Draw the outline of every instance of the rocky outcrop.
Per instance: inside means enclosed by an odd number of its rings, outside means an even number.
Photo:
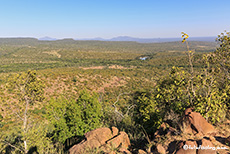
[[[201,140],[193,140],[183,141],[178,144],[178,149],[176,153],[177,154],[215,154],[216,152],[216,150],[212,148],[216,148],[215,147],[210,140],[204,138]]]
[[[196,154],[196,149],[197,145],[196,141],[186,141],[179,143],[178,148],[178,152],[177,150],[176,154]]]
[[[130,146],[130,141],[128,135],[124,132],[122,131],[118,134],[120,135],[118,135],[114,138],[108,141],[107,140],[107,145],[109,145],[113,147],[117,147],[120,146],[122,148],[128,148],[129,144]]]
[[[166,153],[173,154],[216,154],[214,153],[226,154],[230,152],[230,150],[226,149],[219,149],[215,147],[229,147],[230,143],[230,136],[226,138],[225,135],[228,129],[224,126],[222,132],[216,130],[213,125],[207,122],[203,116],[200,113],[194,112],[192,108],[186,109],[182,118],[181,124],[184,124],[184,127],[177,126],[176,129],[170,126],[170,123],[163,123],[159,128],[154,134],[154,140],[151,142],[156,145],[159,145],[159,141],[163,145],[162,147],[166,148]],[[157,153],[164,153],[164,151],[160,152],[157,148],[153,148],[150,152]],[[180,132],[179,130],[180,127]]]
[[[197,134],[206,135],[214,134],[215,132],[215,128],[211,124],[207,122],[201,114],[196,112],[195,111],[194,113],[192,108],[189,108],[185,110],[185,115],[184,119],[186,124],[187,124],[186,128],[187,132],[195,133],[196,132]]]
[[[230,152],[229,150],[212,150],[217,146],[222,147],[224,146],[229,147],[230,143],[230,136],[225,133],[221,132],[216,132],[214,126],[210,124],[204,119],[200,113],[194,112],[192,108],[185,109],[185,115],[182,119],[186,129],[179,130],[179,127],[174,128],[170,126],[170,123],[163,123],[160,127],[154,134],[154,140],[150,144],[150,148],[146,146],[141,148],[149,148],[145,151],[140,149],[132,149],[131,152],[127,148],[130,146],[130,141],[128,136],[124,131],[119,132],[119,131],[116,127],[108,128],[102,128],[96,129],[85,134],[85,138],[83,141],[69,149],[69,153],[73,154],[94,153],[96,149],[105,154],[113,154],[117,153],[124,154],[130,154],[132,152],[140,154],[155,153],[159,153],[163,154],[167,153],[172,154],[216,154],[214,153],[226,154]],[[217,133],[220,136],[216,136]],[[220,135],[224,133],[224,136]]]
[[[216,154],[216,150],[214,145],[213,144],[210,140],[206,139],[203,138],[202,140],[198,141],[198,144],[201,145],[197,151],[197,154]]]
[[[103,151],[107,153],[111,153],[111,149],[118,148],[120,148],[121,151],[125,151],[122,153],[128,153],[128,151],[127,149],[130,145],[130,141],[127,134],[126,133],[121,131],[119,134],[119,130],[115,127],[112,127],[112,131],[108,128],[99,128],[92,131],[88,132],[84,135],[85,137],[85,139],[83,141],[69,149],[69,153],[71,154],[75,154],[90,153],[91,150],[99,148]]]

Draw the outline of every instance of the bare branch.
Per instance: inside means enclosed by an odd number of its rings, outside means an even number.
[[[119,94],[116,101],[113,105],[115,105],[119,100],[120,96],[125,95],[129,95],[130,93],[131,92],[127,93],[126,92]]]
[[[120,96],[125,95],[126,93],[126,95],[130,94],[130,92],[128,93],[124,92],[124,93],[119,94],[117,98],[116,102],[115,102],[111,105],[113,106],[115,110],[113,111],[115,112],[123,118],[124,118],[124,115],[117,110],[116,103],[118,103],[118,102],[120,98]]]
[[[128,115],[129,110],[136,106],[137,105],[133,105],[129,106],[127,111],[125,115]]]
[[[19,118],[23,121],[23,119],[17,112],[13,111]]]

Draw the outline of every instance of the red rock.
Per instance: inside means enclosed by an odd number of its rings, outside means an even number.
[[[95,139],[100,141],[101,145],[106,143],[104,142],[106,141],[113,137],[112,134],[111,130],[108,128],[99,128],[94,130],[93,130],[89,132],[88,132],[84,135],[87,141],[92,140],[94,140]]]
[[[99,128],[92,131],[86,133],[85,136],[85,140],[84,140],[78,144],[69,149],[69,153],[72,154],[77,154],[88,153],[86,152],[92,150],[95,148],[100,148],[98,149],[105,151],[103,152],[111,153],[111,146],[114,148],[118,148],[119,146],[123,149],[127,149],[130,145],[130,141],[128,135],[124,132],[120,132],[118,136],[118,130],[116,127],[112,127],[112,129],[113,133],[109,128]],[[128,150],[123,150],[124,152],[122,153],[126,153],[125,152],[128,154]]]
[[[216,150],[215,147],[210,140],[204,139],[202,139],[201,142],[201,148],[199,149],[198,150],[197,154],[216,154]],[[198,146],[200,146],[199,144]]]
[[[119,130],[115,127],[112,127],[112,135],[113,137],[117,135],[118,135]]]
[[[122,148],[127,148],[131,145],[130,142],[130,141],[127,134],[125,132],[121,131],[119,135],[116,137],[108,141],[107,144],[111,145],[112,147],[116,148],[121,145]]]
[[[124,148],[120,148],[118,151],[124,154],[132,154],[130,151]]]
[[[195,128],[198,134],[199,133],[200,133],[204,135],[215,133],[215,129],[213,125],[209,124],[202,116],[200,113],[194,112],[193,113],[192,108],[189,108],[185,110],[185,118],[183,119],[187,119],[189,123],[188,122],[189,128],[190,126],[193,130]]]
[[[143,150],[139,149],[138,152],[138,154],[146,154],[148,153]]]
[[[164,147],[160,144],[158,144],[156,148],[157,152],[161,154],[166,154],[166,151]]]
[[[185,143],[181,143],[179,146],[179,150],[175,153],[178,154],[196,154],[196,149],[197,145],[196,141],[186,141]]]

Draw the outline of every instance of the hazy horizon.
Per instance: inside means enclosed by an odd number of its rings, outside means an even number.
[[[77,38],[68,37],[58,38],[50,36],[35,37],[31,36],[7,36],[3,37],[5,36],[1,37],[0,35],[0,38],[20,38],[18,39],[23,38],[31,38],[40,39],[45,38],[56,39],[60,40],[65,39],[108,39],[108,40],[110,39],[122,37],[127,37],[139,39],[174,39],[181,38],[181,36],[173,37],[147,37],[149,38],[145,37],[141,37],[125,36],[116,36],[108,38],[99,37],[95,37],[81,38],[75,37]],[[216,37],[218,36],[200,36],[196,37],[188,37],[191,38],[203,38]]]
[[[88,0],[84,1],[76,0],[63,1],[59,0],[51,0],[47,1],[43,0],[35,1],[22,0],[18,1],[14,0],[0,2],[0,15],[1,19],[0,24],[0,38],[17,37],[24,37],[41,38],[47,36],[53,38],[63,39],[64,38],[78,38],[80,39],[95,38],[99,37],[105,39],[109,39],[120,36],[126,36],[138,38],[177,38],[181,36],[181,32],[186,32],[192,37],[210,37],[217,36],[225,30],[230,31],[230,21],[228,19],[230,14],[228,11],[228,6],[230,5],[230,1],[226,0],[220,1],[211,0],[207,1],[201,1],[197,0],[193,1],[182,1],[178,0],[172,1],[168,0],[162,1],[142,0],[144,1],[132,0],[115,0],[108,1],[106,0]]]

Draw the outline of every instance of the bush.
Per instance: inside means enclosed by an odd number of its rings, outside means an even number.
[[[81,91],[80,95],[76,101],[74,100],[69,100],[63,97],[63,96],[57,99],[52,99],[49,104],[47,108],[47,114],[50,121],[53,124],[54,128],[54,132],[53,136],[56,141],[63,143],[67,140],[66,139],[70,138],[74,136],[82,136],[87,132],[97,128],[100,127],[101,123],[102,112],[101,111],[101,105],[98,101],[98,98],[96,94],[91,95],[86,91]]]

